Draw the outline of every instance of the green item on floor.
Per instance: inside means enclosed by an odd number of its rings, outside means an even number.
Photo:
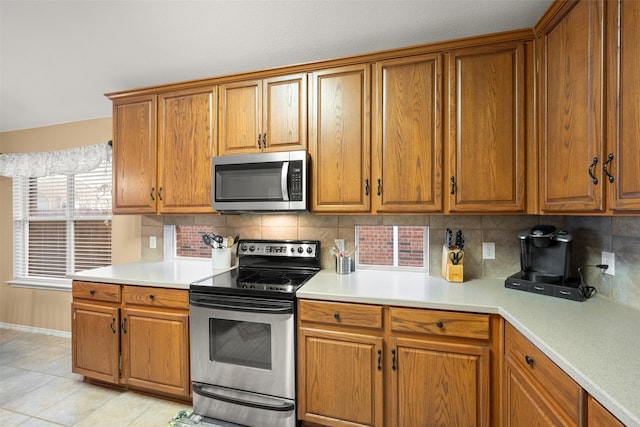
[[[187,410],[180,410],[177,415],[172,418],[166,426],[167,427],[177,427],[192,426],[197,425],[197,421],[194,422],[190,417],[192,414],[192,412]]]

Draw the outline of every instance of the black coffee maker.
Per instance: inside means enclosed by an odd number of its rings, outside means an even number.
[[[518,238],[520,242],[520,252],[521,278],[534,282],[554,284],[564,283],[569,277],[569,271],[572,247],[572,236],[566,231],[557,231],[553,225],[537,225],[531,229],[523,230],[518,233]]]
[[[557,230],[555,226],[549,225],[537,225],[530,229],[520,231],[517,236],[520,244],[520,271],[507,278],[504,287],[581,301],[585,299],[581,286],[581,282],[570,277],[570,264],[573,238],[567,231]]]

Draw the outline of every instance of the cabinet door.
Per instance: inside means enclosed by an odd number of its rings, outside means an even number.
[[[442,212],[442,154],[443,146],[442,55],[432,54],[409,58],[378,62],[376,72],[375,131],[373,141],[373,172],[374,210],[381,212]]]
[[[539,42],[540,132],[540,208],[542,212],[599,212],[604,210],[603,197],[604,180],[602,175],[603,151],[603,120],[602,116],[603,64],[602,38],[603,24],[603,2],[598,0],[567,3],[571,9],[559,19],[542,28]]]
[[[304,328],[300,328],[298,346],[298,374],[299,384],[298,391],[299,419],[329,426],[383,426],[383,380],[382,361],[383,341],[381,337],[348,333],[316,330]]]
[[[262,104],[262,80],[257,80],[246,81],[224,84],[220,86],[219,117],[219,155],[225,155],[260,152],[261,147],[257,137],[262,138],[261,130]]]
[[[505,426],[510,427],[544,427],[577,426],[578,424],[565,415],[563,412],[555,408],[549,401],[546,394],[542,391],[528,378],[522,373],[519,367],[507,358],[506,363],[506,382],[504,391],[505,395],[504,401],[505,419]]]
[[[640,137],[640,127],[638,119],[640,118],[640,24],[640,2],[636,1],[618,1],[607,3],[608,13],[607,35],[608,39],[608,107],[608,155],[606,160],[613,157],[607,168],[613,178],[611,182],[606,176],[602,179],[607,189],[609,209],[616,211],[640,210]]]
[[[72,372],[94,379],[118,385],[120,375],[119,368],[120,355],[119,346],[120,338],[119,329],[119,309],[115,307],[78,303],[72,303]]]
[[[310,148],[312,167],[312,210],[316,212],[370,212],[370,194],[371,190],[370,169],[370,64],[364,64],[324,70],[315,72],[311,74]]]
[[[156,177],[156,95],[150,95],[114,100],[113,107],[113,213],[120,214],[147,214],[156,212],[156,198],[157,194]]]
[[[164,213],[213,213],[211,198],[211,158],[214,154],[216,99],[215,87],[208,87],[193,89],[159,95],[158,182],[158,192],[159,212]]]
[[[262,125],[262,147],[264,151],[278,151],[305,150],[307,146],[307,74],[294,75],[270,78],[263,81],[263,109],[264,115]]]
[[[125,308],[123,312],[123,373],[124,381],[130,386],[141,388],[149,391],[185,397],[189,396],[190,390],[188,313],[170,312]]]
[[[533,94],[527,91],[531,86],[527,81],[532,79],[533,73],[525,69],[525,43],[519,42],[453,51],[449,55],[449,131],[447,147],[448,169],[446,187],[449,212],[525,212],[526,164],[526,112],[533,104]]]
[[[621,422],[597,401],[592,396],[588,396],[588,404],[587,427],[622,427],[625,425]]]
[[[462,344],[435,342],[391,337],[391,370],[392,416],[391,426],[422,426],[436,424],[446,426],[490,426],[490,417],[489,348]]]

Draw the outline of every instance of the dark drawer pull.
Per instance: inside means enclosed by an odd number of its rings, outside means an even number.
[[[96,291],[93,289],[92,288],[89,292],[91,296],[94,296]]]
[[[340,314],[336,312],[335,314],[334,312],[334,316],[335,320],[338,320],[339,322],[340,318]]]
[[[437,327],[441,329],[443,328],[443,323],[442,321],[438,321],[436,324]]]
[[[153,300],[155,299],[155,295],[154,294],[150,294],[149,296],[150,300],[154,301]]]
[[[534,361],[535,360],[528,355],[525,355],[525,361],[528,365],[532,365]]]

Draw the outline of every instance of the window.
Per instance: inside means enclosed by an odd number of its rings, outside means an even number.
[[[428,272],[428,227],[422,226],[356,226],[356,239],[358,247],[357,256],[357,268],[400,269]]]
[[[70,280],[66,279],[66,275],[82,270],[111,265],[111,161],[103,161],[97,169],[84,173],[38,177],[13,177],[14,268],[14,279],[10,283],[16,285],[56,288],[70,288]]]

